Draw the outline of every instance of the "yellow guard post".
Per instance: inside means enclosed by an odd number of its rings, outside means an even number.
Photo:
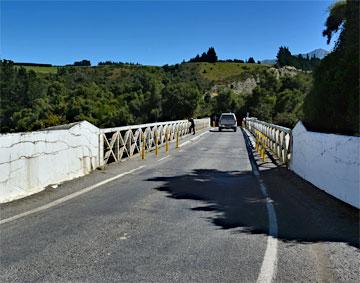
[[[142,160],[146,159],[145,158],[145,147],[146,149],[145,145],[146,147],[145,140],[145,136],[146,135],[142,134],[142,152],[141,157],[142,155]]]
[[[155,151],[156,159],[158,156],[158,139],[157,132],[155,132]]]
[[[165,140],[166,140],[165,145],[165,150],[167,154],[169,150],[169,135],[168,130],[166,131]]]
[[[179,146],[179,132],[177,129],[176,142],[176,147],[178,150]]]

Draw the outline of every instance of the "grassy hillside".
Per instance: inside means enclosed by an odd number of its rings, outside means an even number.
[[[1,91],[0,124],[1,132],[28,131],[71,122],[86,120],[100,127],[108,127],[191,117],[202,117],[227,111],[236,112],[240,118],[247,113],[268,121],[279,122],[286,126],[292,126],[301,114],[302,101],[311,83],[310,76],[301,72],[297,76],[279,77],[274,74],[275,69],[265,65],[233,63],[187,63],[168,66],[110,65],[91,67],[28,67],[15,66],[9,61],[0,61]],[[250,93],[243,92],[243,86],[250,81],[252,85]],[[212,96],[210,91],[216,87],[217,96]]]
[[[18,67],[22,67],[29,71],[30,70],[34,71],[38,73],[57,73],[58,67],[54,66],[20,66]]]
[[[246,78],[250,75],[256,74],[265,70],[270,67],[266,65],[255,64],[235,63],[220,62],[215,63],[193,63],[198,65],[198,69],[201,75],[204,79],[216,82],[226,82],[230,80],[241,80]]]
[[[256,74],[271,67],[271,65],[238,63],[219,62],[215,63],[208,63],[202,62],[200,63],[188,63],[181,65],[181,71],[184,73],[201,75],[199,76],[203,79],[212,82],[228,82],[226,81],[246,78],[250,74]],[[112,77],[109,79],[115,79],[124,73],[136,71],[142,69],[150,72],[151,73],[158,73],[163,68],[156,66],[130,65],[106,65],[102,66],[90,67],[93,69],[98,69],[112,73]],[[70,67],[61,67],[53,66],[49,67],[39,66],[20,66],[27,70],[31,70],[37,73],[57,73],[59,68],[72,68]],[[83,67],[72,67],[75,68],[85,68]]]

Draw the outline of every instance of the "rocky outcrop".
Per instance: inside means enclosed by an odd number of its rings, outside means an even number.
[[[257,76],[256,80],[254,77],[249,77],[251,78],[248,78],[243,81],[235,81],[229,84],[228,87],[232,89],[236,93],[248,94],[252,93],[252,92],[259,82],[259,78]]]
[[[254,75],[256,74],[250,74],[244,79],[239,79],[228,83],[218,84],[214,85],[210,90],[210,96],[216,96],[221,88],[225,88],[224,87],[232,89],[235,93],[244,95],[251,94],[252,92],[260,82],[260,74]],[[276,79],[280,79],[284,77],[293,77],[300,73],[304,72],[306,71],[299,70],[294,67],[290,66],[286,66],[279,68],[271,67],[266,70],[266,72],[269,72],[275,75]]]
[[[240,81],[234,81],[230,83],[223,85],[215,85],[211,88],[210,92],[212,96],[216,96],[218,93],[219,89],[224,87],[232,89],[235,93],[240,94],[251,94],[252,92],[259,82],[259,78],[249,77],[244,80]]]
[[[303,72],[300,70],[299,70],[292,66],[283,66],[285,67],[278,68],[272,67],[267,70],[272,73],[277,77],[275,78],[279,79],[282,77],[292,77],[296,76],[299,72]]]

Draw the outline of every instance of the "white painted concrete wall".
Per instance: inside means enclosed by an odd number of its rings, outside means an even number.
[[[53,130],[8,134],[0,135],[0,203],[2,203],[27,196],[42,190],[48,185],[58,183],[85,175],[98,166],[99,162],[99,129],[86,121],[76,123],[67,129],[51,129]]]
[[[85,121],[66,125],[62,125],[46,129],[42,131],[8,134],[0,134],[0,203],[4,203],[31,195],[32,194],[39,192],[49,185],[60,183],[64,181],[83,176],[101,165],[101,159],[104,153],[100,151],[100,129]],[[210,118],[194,120],[198,129],[202,129],[210,126]],[[132,125],[128,129],[140,127],[138,125]]]
[[[301,122],[298,122],[292,132],[293,138],[293,142],[292,155],[290,163],[290,169],[303,178],[316,186],[337,198],[355,207],[360,208],[360,141],[359,137],[320,133],[307,131]]]

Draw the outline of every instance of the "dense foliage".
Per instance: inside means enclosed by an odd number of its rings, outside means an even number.
[[[304,105],[304,120],[307,127],[313,130],[320,131],[347,134],[354,134],[359,135],[359,38],[359,16],[360,12],[359,5],[360,1],[341,1],[336,3],[331,7],[329,16],[326,22],[326,28],[322,34],[330,41],[332,36],[339,30],[341,31],[334,51],[324,58],[314,73],[314,86],[310,93],[306,98]]]
[[[16,62],[18,63],[14,63],[14,65],[25,66],[29,66],[44,67],[50,67],[53,65],[51,64],[32,63],[28,63]]]
[[[290,50],[286,47],[280,47],[276,57],[277,57],[276,63],[277,62],[278,67],[288,66],[292,66],[298,69],[305,70],[312,70],[317,66],[318,66],[321,60],[320,59],[315,57],[316,56],[309,58],[308,56],[304,58],[301,54],[300,54],[296,56],[291,54]]]
[[[309,75],[301,72],[294,76],[288,76],[278,79],[275,76],[272,72],[263,72],[260,76],[260,82],[250,95],[242,98],[240,101],[238,99],[237,112],[238,116],[244,117],[248,111],[250,115],[256,117],[261,120],[281,125],[287,127],[293,127],[298,120],[303,118],[302,108],[304,97],[310,90],[312,81]]]
[[[86,59],[79,61],[75,61],[73,65],[76,66],[91,66],[91,64],[90,60],[87,60]]]
[[[1,106],[0,110],[1,126],[1,132],[28,131],[76,121],[86,120],[100,127],[108,127],[157,121],[165,119],[185,118],[194,115],[201,98],[199,88],[204,87],[205,82],[201,83],[191,71],[184,68],[180,69],[179,65],[169,66],[163,68],[128,65],[118,66],[80,67],[65,67],[59,68],[56,74],[42,74],[16,66],[10,61],[3,60],[0,64],[0,74]],[[185,104],[180,105],[183,100]]]
[[[160,67],[120,64],[101,65],[96,67],[76,66],[59,67],[53,72],[43,73],[15,65],[10,61],[2,60],[0,64],[0,87],[1,95],[0,120],[1,132],[28,131],[76,121],[86,120],[100,127],[109,127],[158,121],[208,116],[226,111],[236,112],[240,118],[245,116],[247,112],[262,119],[292,127],[301,114],[301,105],[310,83],[310,75],[300,72],[297,76],[277,78],[273,73],[275,69],[264,65],[233,63],[187,63]],[[251,94],[240,93],[230,87],[230,83],[236,81],[242,82],[248,78],[256,78],[258,85]],[[212,91],[214,85],[220,90],[216,93]]]

